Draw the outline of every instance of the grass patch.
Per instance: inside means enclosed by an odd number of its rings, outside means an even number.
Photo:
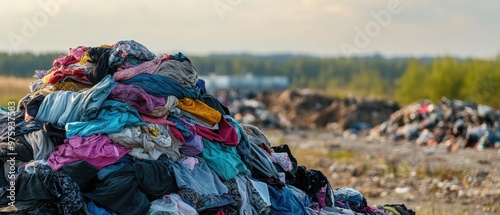
[[[8,103],[8,102],[12,102],[12,101],[16,103],[23,97],[30,93],[29,84],[35,80],[37,79],[33,78],[23,78],[8,76],[9,77],[4,76],[0,76],[0,83],[5,83],[0,85],[0,105],[7,107]]]

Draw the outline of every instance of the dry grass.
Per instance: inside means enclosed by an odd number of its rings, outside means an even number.
[[[33,78],[23,78],[8,76],[9,77],[1,76],[0,77],[0,91],[0,105],[6,107],[8,102],[14,101],[17,105],[17,103],[21,98],[30,93],[29,84],[33,81],[37,79]]]

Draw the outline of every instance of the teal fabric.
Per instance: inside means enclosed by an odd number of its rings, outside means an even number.
[[[204,158],[208,166],[213,170],[225,181],[233,179],[239,174],[244,174],[248,176],[249,172],[245,165],[241,160],[237,152],[235,147],[215,142],[212,142],[204,138],[203,139],[204,149],[200,156]]]
[[[102,105],[98,115],[95,119],[85,122],[75,122],[67,123],[65,127],[66,131],[66,137],[70,138],[77,135],[84,137],[90,136],[94,134],[105,133],[116,133],[122,131],[125,127],[134,126],[140,126],[145,125],[137,111],[125,103],[112,100],[107,100],[102,103]]]

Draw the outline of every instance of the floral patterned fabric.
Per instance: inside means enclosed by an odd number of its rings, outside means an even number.
[[[108,64],[111,68],[116,66],[119,68],[124,69],[136,66],[140,64],[145,61],[150,61],[155,58],[155,54],[149,51],[146,47],[139,43],[133,40],[123,40],[125,41],[120,41],[113,45],[110,55]]]

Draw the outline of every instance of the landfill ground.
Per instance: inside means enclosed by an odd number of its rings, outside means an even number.
[[[288,144],[299,165],[303,165],[310,169],[320,170],[328,177],[333,189],[343,187],[352,187],[360,191],[366,198],[369,205],[393,203],[401,203],[421,214],[500,214],[500,149],[487,149],[479,151],[472,148],[461,149],[451,152],[445,147],[437,148],[422,146],[406,141],[396,142],[382,139],[374,140],[352,137],[347,137],[327,131],[311,130],[270,130],[264,130],[272,145]]]

